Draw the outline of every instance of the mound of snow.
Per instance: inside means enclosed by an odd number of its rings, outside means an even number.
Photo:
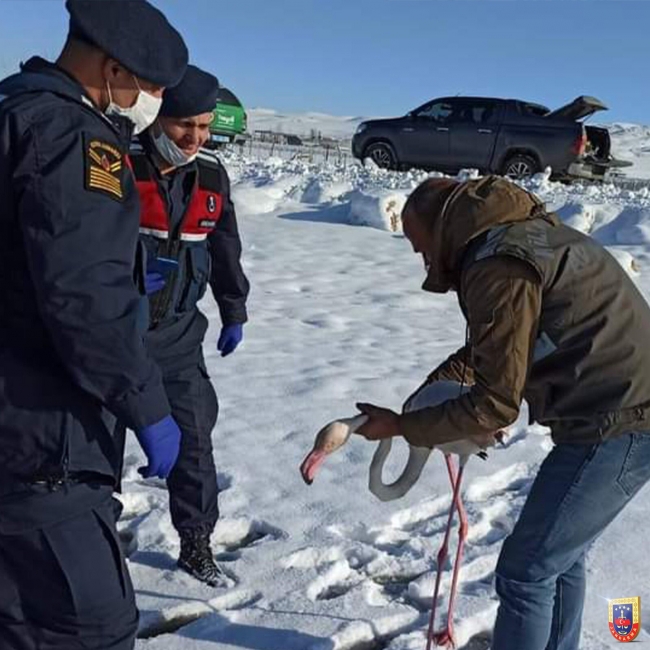
[[[232,191],[233,199],[237,207],[237,215],[244,216],[251,214],[268,214],[276,211],[289,199],[293,200],[302,193],[303,188],[307,181],[303,176],[294,174],[277,165],[277,161],[272,160],[265,172],[241,181],[234,186]]]
[[[309,204],[320,204],[340,200],[353,190],[353,186],[351,182],[346,180],[334,181],[328,181],[322,178],[317,178],[309,182],[301,197],[301,202]]]
[[[570,201],[555,211],[563,222],[575,229],[587,234],[591,234],[595,231],[611,222],[619,216],[623,209],[622,206],[614,204],[598,204],[584,203],[577,201]]]
[[[351,193],[349,219],[351,224],[358,225],[364,225],[397,233],[402,231],[401,218],[401,212],[407,198],[408,194],[395,192],[377,190],[372,192],[364,192],[357,190]]]
[[[594,238],[604,245],[646,245],[650,244],[650,208],[646,207],[628,206],[623,209],[617,217],[607,224],[595,230],[591,233]]]
[[[262,188],[255,187],[253,184],[240,184],[233,191],[233,197],[239,216],[244,216],[248,214],[264,214],[274,212],[280,205],[285,197],[285,194],[278,188],[272,185]]]

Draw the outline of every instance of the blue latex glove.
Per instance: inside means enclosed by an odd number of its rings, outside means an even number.
[[[165,286],[166,282],[165,278],[161,273],[155,272],[147,272],[144,279],[145,291],[146,295],[150,295],[159,291]]]
[[[181,431],[172,416],[168,415],[164,419],[137,432],[136,436],[148,460],[148,466],[138,468],[138,472],[145,478],[156,476],[160,478],[167,478],[174,466],[178,457],[180,447]]]
[[[234,351],[243,339],[243,324],[234,324],[230,325],[226,325],[222,328],[217,345],[217,349],[221,352],[221,356],[224,357],[228,355]]]

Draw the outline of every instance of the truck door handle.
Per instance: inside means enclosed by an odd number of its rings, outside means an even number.
[[[493,131],[490,129],[478,129],[478,133],[485,134],[491,134]]]
[[[437,126],[436,131],[441,132],[448,132],[449,130],[449,128],[443,127],[438,127]]]
[[[415,129],[411,127],[404,127],[402,130],[405,132],[413,132]]]

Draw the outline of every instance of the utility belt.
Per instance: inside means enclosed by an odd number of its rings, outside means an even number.
[[[80,477],[70,477],[65,483],[49,485],[43,483],[15,485],[12,492],[0,492],[0,540],[3,535],[16,535],[57,524],[103,504],[109,503],[114,490],[114,483],[105,481],[107,477],[96,475],[88,482]]]
[[[4,497],[12,497],[27,496],[32,493],[52,492],[65,491],[70,487],[82,484],[92,486],[115,486],[115,481],[113,477],[96,472],[89,471],[67,472],[62,469],[51,473],[38,474],[30,478],[19,479],[21,478],[7,479],[0,481],[0,503]]]
[[[68,485],[86,484],[111,486],[115,484],[113,478],[106,475],[95,472],[87,471],[80,471],[78,472],[72,472],[43,476],[37,476],[32,480],[27,483],[27,485],[36,486],[45,486],[52,492],[66,487]]]

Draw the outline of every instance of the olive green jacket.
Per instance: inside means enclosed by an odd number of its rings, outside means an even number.
[[[555,442],[589,443],[632,430],[650,430],[650,307],[615,259],[595,240],[559,222],[555,216],[547,213],[538,199],[508,181],[492,176],[458,185],[433,225],[429,272],[423,288],[437,293],[455,289],[468,326],[467,344],[430,374],[427,380],[452,379],[472,386],[469,392],[439,406],[400,415],[400,433],[414,446],[430,446],[467,437],[480,437],[511,424],[517,418],[523,397],[529,403],[531,420],[550,427]]]

